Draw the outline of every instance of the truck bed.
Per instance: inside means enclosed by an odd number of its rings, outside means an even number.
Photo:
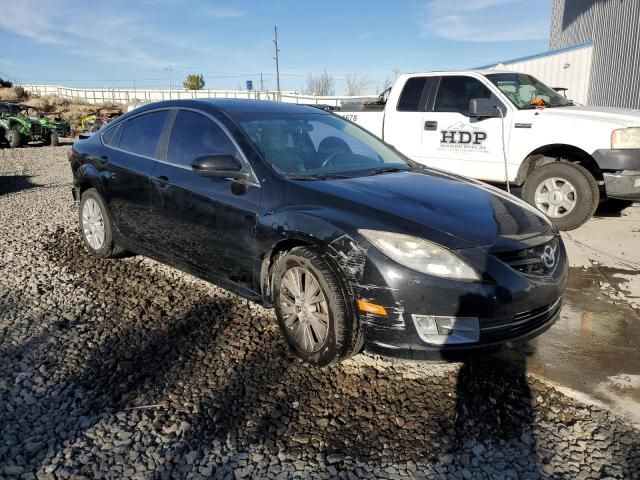
[[[382,110],[375,111],[369,110],[347,110],[341,109],[341,110],[333,112],[357,124],[380,138],[383,138],[383,133],[384,111]]]

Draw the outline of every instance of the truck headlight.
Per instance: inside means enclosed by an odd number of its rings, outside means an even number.
[[[631,149],[640,148],[640,127],[630,127],[628,128],[617,129],[612,132],[611,139],[611,149]]]
[[[383,253],[398,263],[406,267],[429,275],[457,280],[480,280],[479,274],[469,265],[454,253],[429,241],[408,235],[390,232],[363,229],[358,232]]]

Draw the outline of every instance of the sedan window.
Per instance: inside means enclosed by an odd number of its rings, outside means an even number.
[[[118,137],[117,132],[121,129],[122,123],[121,123],[113,127],[107,129],[102,135],[102,140],[105,145],[114,145],[117,141]]]
[[[155,155],[158,139],[160,137],[168,112],[164,110],[141,115],[133,118],[127,121],[121,136],[119,144],[120,149],[142,156],[151,157]]]
[[[276,114],[267,115],[238,115],[239,124],[266,161],[279,173],[287,176],[317,178],[332,176],[355,176],[408,168],[408,163],[403,156],[363,129],[335,115],[323,113],[295,114]]]
[[[172,163],[182,165],[190,166],[195,159],[204,155],[219,154],[225,154],[236,156],[237,152],[235,146],[219,125],[203,115],[191,111],[181,110],[177,116],[172,131],[169,144],[167,160]]]

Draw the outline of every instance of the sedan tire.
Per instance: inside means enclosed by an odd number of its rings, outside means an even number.
[[[113,242],[112,227],[103,200],[99,194],[95,189],[91,188],[84,191],[81,196],[79,208],[79,220],[80,232],[86,248],[94,256],[100,258],[113,258],[121,256],[125,251]]]
[[[352,321],[353,317],[340,282],[330,265],[316,251],[303,247],[297,247],[279,256],[274,266],[272,275],[273,297],[278,322],[285,339],[298,356],[310,363],[320,366],[338,362],[358,352],[362,344],[362,335],[358,324]]]

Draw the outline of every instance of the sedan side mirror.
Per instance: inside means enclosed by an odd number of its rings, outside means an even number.
[[[239,180],[245,180],[249,176],[247,172],[243,170],[241,162],[235,156],[224,154],[212,154],[196,158],[192,163],[192,170],[202,176],[228,178]]]
[[[487,118],[500,117],[499,106],[496,106],[496,101],[484,98],[476,98],[470,100],[469,107],[469,116],[472,117],[483,118]]]

